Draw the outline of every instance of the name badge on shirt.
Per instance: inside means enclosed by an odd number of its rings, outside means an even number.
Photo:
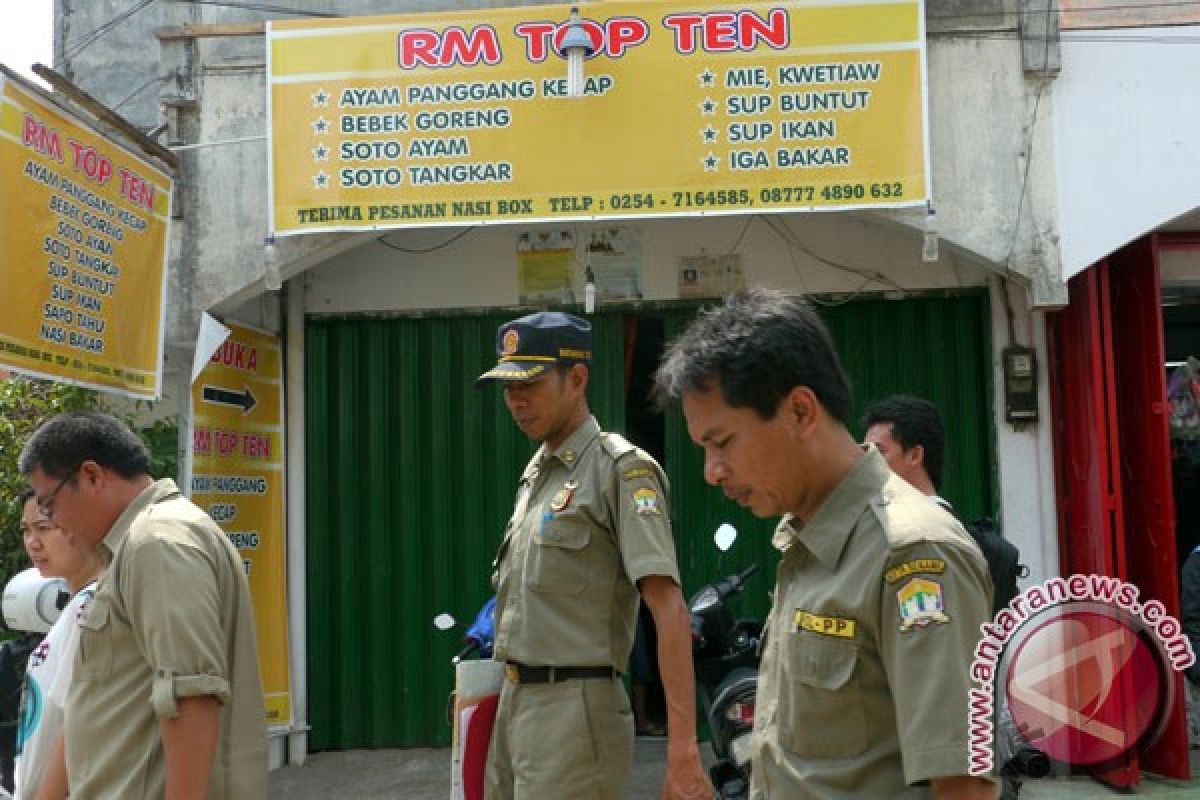
[[[817,615],[801,609],[796,609],[794,617],[794,631],[798,632],[803,630],[819,634],[843,638],[854,638],[856,629],[856,619]]]

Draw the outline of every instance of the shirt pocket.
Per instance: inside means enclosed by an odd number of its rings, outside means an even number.
[[[843,641],[801,632],[787,634],[784,646],[788,648],[781,706],[780,743],[787,749],[801,757],[841,758],[860,754],[867,746],[864,698],[856,671],[860,649],[855,641]]]
[[[568,518],[554,518],[547,521],[535,537],[531,555],[530,585],[535,591],[573,595],[581,594],[590,579],[586,552],[591,536],[591,528],[585,521]]]
[[[80,632],[78,645],[79,653],[76,676],[83,681],[106,677],[111,672],[112,656],[112,639],[111,610],[108,600],[97,596],[92,601],[90,608],[79,620]]]

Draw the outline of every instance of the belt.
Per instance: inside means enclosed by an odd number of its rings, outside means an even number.
[[[620,678],[620,672],[610,667],[574,667],[528,666],[515,662],[505,662],[505,676],[513,684],[535,684],[554,683],[576,679]]]

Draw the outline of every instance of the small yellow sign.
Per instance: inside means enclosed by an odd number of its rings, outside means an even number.
[[[794,615],[795,631],[804,630],[819,634],[843,638],[854,638],[856,631],[856,619],[817,615],[807,611],[797,609]]]
[[[945,561],[941,559],[930,558],[908,561],[886,570],[884,577],[887,582],[892,583],[914,574],[921,573],[941,573],[945,571]]]
[[[0,73],[0,294],[5,306],[0,318],[0,365],[30,374],[147,399],[160,395],[167,243],[172,184],[169,174],[137,157],[70,116],[5,73]]]
[[[925,203],[929,196],[925,104],[923,6],[922,0],[805,0],[724,6],[673,0],[587,4],[580,22],[595,51],[585,63],[581,97],[568,97],[567,61],[559,46],[567,30],[570,6],[556,5],[372,17],[268,23],[271,227],[279,234],[505,221],[513,222],[899,206]]]
[[[286,589],[284,448],[281,345],[279,337],[229,323],[231,334],[211,358],[193,385],[193,459],[190,498],[213,517],[241,552],[254,602],[261,672],[266,700],[267,724],[273,727],[290,725],[291,711]]]

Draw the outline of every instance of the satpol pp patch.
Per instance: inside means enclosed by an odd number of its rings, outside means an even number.
[[[914,578],[897,591],[898,608],[901,620],[900,631],[905,632],[915,627],[925,627],[934,623],[943,624],[950,621],[945,608],[941,584],[936,581],[923,578]]]
[[[629,481],[641,478],[649,478],[653,477],[653,473],[651,469],[644,467],[637,467],[624,471],[621,476],[623,481]]]
[[[658,494],[654,489],[643,487],[633,491],[633,497],[634,507],[637,513],[641,515],[661,515]]]
[[[814,614],[802,609],[796,609],[794,616],[794,631],[808,631],[813,633],[836,637],[854,639],[856,631],[856,620],[849,618],[838,617]]]
[[[887,570],[884,575],[886,582],[893,583],[911,575],[919,573],[944,573],[946,564],[944,560],[933,558],[912,560],[902,563]]]

